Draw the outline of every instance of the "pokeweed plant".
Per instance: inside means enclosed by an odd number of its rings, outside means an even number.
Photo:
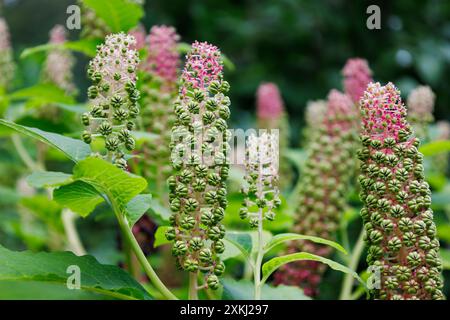
[[[355,128],[356,124],[356,112],[349,97],[333,89],[328,96],[328,106],[321,117],[316,129],[312,131],[312,136],[308,146],[308,156],[298,189],[300,194],[295,221],[294,232],[301,234],[334,240],[341,216],[346,206],[345,196],[348,191],[350,179],[352,175],[355,162],[351,156],[354,151],[356,138]],[[301,286],[307,295],[315,297],[318,293],[318,286],[326,266],[316,261],[298,261],[282,267],[275,275],[275,283]],[[302,240],[291,243],[287,250],[288,254],[300,251],[306,251],[325,257],[331,256],[332,248],[312,241]]]
[[[220,259],[220,255],[226,249],[222,240],[225,235],[225,229],[222,222],[227,204],[227,196],[226,180],[229,174],[228,145],[229,133],[226,120],[230,117],[230,99],[225,95],[231,87],[223,78],[223,66],[219,48],[205,42],[195,42],[187,56],[185,66],[181,76],[180,90],[174,108],[177,118],[172,129],[171,156],[174,173],[168,180],[170,192],[170,208],[173,212],[170,218],[171,227],[166,232],[167,239],[174,242],[172,250],[179,268],[189,272],[189,297],[196,300],[199,289],[210,289],[215,290],[219,288],[219,276],[223,274],[225,266]],[[199,284],[199,273],[203,277],[203,284]]]
[[[423,156],[418,150],[420,142],[412,133],[411,127],[407,120],[406,108],[402,102],[399,91],[392,83],[382,86],[378,83],[370,83],[360,103],[363,128],[361,135],[363,147],[358,153],[361,164],[361,174],[359,179],[362,189],[360,196],[364,204],[361,214],[366,232],[366,241],[368,248],[367,263],[378,274],[380,287],[372,290],[373,296],[378,299],[388,300],[409,299],[443,299],[441,271],[442,265],[439,253],[439,242],[436,236],[436,229],[431,208],[431,195],[429,186],[424,177]]]
[[[250,135],[247,140],[246,161],[245,165],[246,169],[245,180],[247,185],[243,187],[242,191],[245,197],[240,213],[241,219],[247,219],[251,228],[256,228],[258,236],[257,243],[256,258],[254,264],[254,285],[255,287],[254,296],[257,300],[261,299],[261,291],[263,283],[261,277],[261,267],[263,260],[264,253],[263,230],[263,220],[272,221],[275,219],[274,209],[280,206],[281,202],[279,197],[278,180],[279,147],[278,134],[264,132],[259,138],[254,134]]]
[[[0,78],[0,93],[9,89],[12,80],[14,76],[15,66],[13,59],[13,55],[9,37],[9,28],[4,18],[0,18],[0,72],[2,75]]]
[[[429,140],[428,126],[432,123],[434,119],[433,114],[435,99],[435,95],[429,86],[420,86],[411,91],[407,99],[408,116],[408,120],[411,124],[414,130],[416,135],[421,141],[425,141]]]

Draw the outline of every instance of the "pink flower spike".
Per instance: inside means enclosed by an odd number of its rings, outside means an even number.
[[[141,24],[140,23],[137,27],[129,31],[129,34],[135,38],[136,42],[136,44],[131,47],[131,49],[138,50],[139,50],[145,47],[146,37],[146,32],[144,26]]]
[[[161,26],[153,26],[151,29],[146,41],[148,46],[148,57],[144,67],[144,70],[159,77],[166,82],[170,84],[175,84],[177,80],[177,72],[179,64],[179,54],[177,51],[177,44],[180,37],[176,32],[175,28],[163,25]]]
[[[51,30],[49,34],[50,36],[50,40],[49,42],[53,44],[61,44],[65,42],[66,42],[66,32],[65,28],[61,25],[55,25]]]
[[[350,96],[354,103],[358,103],[367,87],[368,83],[373,82],[372,76],[372,72],[368,65],[368,63],[365,59],[357,58],[351,58],[353,59],[348,59],[342,71],[344,78],[344,86],[345,92]]]
[[[274,119],[279,118],[282,114],[284,110],[284,106],[282,98],[278,88],[276,84],[272,83],[264,83],[259,86],[257,93],[257,110],[258,118],[263,119]]]

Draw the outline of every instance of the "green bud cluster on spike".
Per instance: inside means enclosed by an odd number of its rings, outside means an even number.
[[[443,299],[443,282],[441,277],[442,265],[439,254],[439,242],[436,236],[436,229],[431,208],[431,192],[424,176],[423,156],[418,150],[420,140],[411,135],[411,128],[406,119],[406,109],[402,102],[399,91],[392,83],[382,86],[378,83],[370,83],[360,102],[363,127],[361,135],[362,149],[357,153],[361,163],[361,174],[359,179],[362,190],[360,196],[365,205],[361,212],[364,223],[368,253],[367,260],[372,269],[377,268],[380,275],[380,287],[372,290],[373,298],[386,300],[409,299]]]
[[[320,237],[326,239],[333,240],[342,214],[346,206],[346,196],[355,166],[355,161],[353,156],[356,138],[356,124],[357,114],[352,102],[349,97],[333,89],[328,96],[328,106],[321,116],[322,120],[318,125],[317,129],[311,131],[311,140],[308,145],[308,157],[306,161],[299,187],[300,192],[298,208],[296,212],[296,222],[294,229],[295,233]],[[296,285],[302,287],[307,295],[315,297],[318,293],[318,288],[325,265],[315,261],[301,261],[284,265],[275,275],[275,284]],[[307,241],[293,242],[288,249],[288,253],[303,251],[310,252],[322,256],[329,256],[332,251],[329,247]]]
[[[208,288],[215,290],[219,287],[218,277],[224,272],[224,265],[219,256],[225,249],[223,240],[225,229],[221,222],[224,216],[227,200],[226,180],[228,176],[229,166],[228,158],[230,133],[227,129],[227,120],[230,115],[230,99],[225,95],[229,90],[229,83],[223,80],[221,55],[218,48],[207,43],[195,42],[187,56],[185,67],[182,74],[180,92],[174,108],[177,119],[172,130],[171,153],[172,164],[175,174],[167,180],[170,191],[170,208],[173,213],[170,219],[172,227],[167,230],[166,236],[168,240],[174,241],[172,252],[175,257],[179,268],[194,273],[202,272]]]
[[[257,228],[264,220],[273,221],[275,217],[274,209],[280,206],[281,202],[277,185],[278,179],[279,148],[278,135],[264,132],[259,138],[253,134],[247,139],[246,164],[246,171],[245,180],[247,184],[242,190],[245,197],[243,204],[239,214],[241,219],[248,219],[249,223],[252,228]]]
[[[165,182],[172,172],[170,160],[170,150],[169,146],[171,139],[171,129],[176,118],[172,107],[177,95],[177,91],[178,87],[177,82],[178,70],[180,63],[180,56],[177,50],[177,45],[179,40],[179,36],[173,27],[163,26],[153,26],[147,38],[148,54],[146,59],[139,66],[145,73],[141,88],[143,96],[143,104],[141,120],[144,130],[158,135],[158,138],[147,142],[143,145],[144,161],[143,175],[149,180],[149,183],[155,183],[155,189],[160,197],[164,198],[167,194]],[[167,198],[163,200],[167,203]]]
[[[121,168],[126,168],[127,163],[124,157],[126,152],[133,150],[135,146],[135,141],[130,132],[134,127],[134,119],[139,115],[139,107],[137,102],[141,96],[136,87],[136,70],[139,60],[137,52],[129,48],[135,43],[134,37],[121,33],[107,36],[104,44],[97,47],[97,56],[89,63],[88,75],[94,84],[88,88],[88,97],[90,101],[90,112],[82,114],[82,121],[86,128],[82,135],[83,140],[90,145],[96,138],[102,140],[100,152],[103,157]]]

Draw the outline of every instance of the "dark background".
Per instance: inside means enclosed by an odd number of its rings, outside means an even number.
[[[376,80],[383,82],[391,81],[401,88],[404,98],[416,84],[429,84],[437,94],[436,119],[450,119],[448,110],[450,101],[449,89],[450,75],[450,1],[444,0],[349,1],[341,0],[318,1],[312,0],[248,0],[244,1],[156,0],[147,0],[145,6],[146,15],[143,21],[147,29],[156,24],[168,24],[176,27],[185,43],[197,40],[208,41],[218,46],[236,64],[236,71],[225,73],[232,86],[231,94],[234,126],[250,126],[254,118],[255,90],[261,81],[273,81],[279,85],[286,104],[294,134],[292,138],[294,145],[298,144],[298,129],[303,123],[303,110],[308,100],[325,98],[331,88],[342,88],[340,71],[348,58],[358,56],[368,59]],[[66,8],[74,0],[0,0],[3,4],[3,13],[10,26],[16,57],[25,48],[48,42],[48,30],[56,23],[64,24],[67,17]],[[18,87],[30,85],[37,81],[39,62],[35,57],[19,63],[25,72],[21,79],[16,79]],[[381,30],[368,30],[366,26],[366,6],[377,3],[381,9]],[[88,84],[85,78],[85,59],[80,56],[76,71],[76,81],[81,88],[85,88]],[[77,38],[76,32],[71,32],[70,38]]]

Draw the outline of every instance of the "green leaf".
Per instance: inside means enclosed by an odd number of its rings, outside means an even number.
[[[169,226],[159,226],[155,233],[154,249],[155,248],[165,244],[166,244],[173,242],[166,239],[165,234]]]
[[[141,212],[149,203],[148,195],[134,199],[134,203],[129,204],[138,194],[146,188],[147,183],[144,178],[133,175],[118,168],[112,164],[102,159],[94,157],[89,157],[77,163],[74,168],[72,177],[75,182],[60,187],[54,191],[55,200],[62,204],[67,206],[84,217],[94,210],[96,206],[104,200],[105,195],[113,206],[117,207],[120,211],[126,215],[130,223],[134,223],[137,217]],[[131,213],[126,211],[131,209]]]
[[[63,232],[63,227],[61,219],[61,212],[62,208],[58,203],[50,199],[49,199],[47,195],[37,195],[21,199],[20,204],[35,216],[40,219],[48,225],[58,231]]]
[[[265,282],[272,273],[281,266],[294,261],[307,260],[317,261],[326,264],[333,269],[347,274],[351,274],[355,278],[362,283],[364,283],[357,273],[351,270],[347,267],[334,261],[320,256],[305,252],[296,253],[274,258],[265,263],[262,267],[263,278],[262,281]]]
[[[450,224],[438,224],[437,229],[437,231],[438,239],[444,241],[448,243],[450,243]]]
[[[347,252],[341,245],[335,242],[318,237],[313,236],[301,235],[293,233],[286,233],[284,234],[280,234],[276,235],[266,244],[264,248],[264,252],[266,253],[278,245],[288,241],[301,240],[307,240],[313,242],[330,246],[346,254]]]
[[[18,132],[40,141],[61,151],[66,155],[72,160],[76,162],[83,159],[87,157],[91,154],[91,150],[89,146],[85,143],[83,141],[67,137],[54,133],[43,131],[39,129],[19,125],[13,122],[8,121],[4,119],[0,119],[0,124],[10,128]]]
[[[419,149],[419,150],[424,156],[428,157],[429,156],[433,156],[442,153],[450,152],[450,140],[439,140],[437,141],[429,142],[429,143],[422,145]]]
[[[128,32],[132,28],[136,26],[144,14],[143,8],[139,5],[130,1],[124,0],[82,0],[86,6],[95,12],[96,16],[103,20],[110,28],[113,33],[116,33],[121,31]]]
[[[225,240],[229,241],[231,243],[248,259],[251,253],[252,249],[252,238],[249,232],[229,231],[227,231],[225,236]]]
[[[57,284],[65,288],[69,291],[67,287],[68,277],[72,275],[73,271],[69,273],[67,271],[69,266],[75,266],[79,268],[80,272],[80,290],[86,292],[93,292],[107,297],[111,297],[121,299],[152,299],[140,284],[135,281],[131,276],[121,269],[115,266],[109,265],[102,265],[96,259],[91,256],[83,256],[79,257],[70,252],[36,253],[27,251],[19,252],[12,251],[0,246],[0,281],[11,281],[22,283],[31,281],[35,283],[38,282],[46,284]],[[46,291],[41,291],[37,297],[45,297]]]
[[[69,208],[76,213],[83,217],[88,216],[100,203],[104,202],[104,200],[95,188],[89,184],[85,182],[81,181],[74,181],[74,182],[54,190],[53,195],[55,201],[61,205]]]
[[[159,199],[153,198],[151,201],[149,210],[148,215],[156,219],[160,219],[163,221],[169,221],[169,218],[171,214],[171,211],[167,208],[162,205]]]
[[[228,278],[224,278],[222,281],[224,287],[223,292],[222,299],[227,300],[254,300],[254,285],[251,281],[245,280],[236,280]],[[303,293],[303,290],[297,287],[280,285],[281,286],[274,287],[264,284],[262,288],[261,295],[261,299],[266,300],[310,300],[310,298]]]
[[[17,100],[30,99],[35,99],[43,103],[56,103],[71,104],[75,104],[75,101],[73,97],[66,95],[65,91],[58,87],[54,85],[50,84],[37,84],[37,85],[30,87],[18,90],[14,92],[9,95],[9,99],[13,101]]]
[[[441,249],[440,252],[441,257],[442,261],[443,267],[445,270],[450,270],[450,250],[446,249]]]
[[[60,44],[45,44],[26,49],[21,53],[20,58],[23,59],[35,54],[38,53],[56,49],[66,49],[82,53],[89,57],[94,57],[96,54],[96,48],[100,41],[96,40],[81,39],[76,41],[68,41],[64,43]]]
[[[127,204],[126,208],[126,212],[128,220],[130,224],[130,226],[133,226],[142,216],[150,207],[152,199],[152,195],[150,194],[140,194],[135,197]]]
[[[14,204],[20,199],[20,195],[18,194],[16,190],[5,187],[0,185],[0,205],[9,205]]]
[[[26,180],[30,186],[37,188],[51,187],[60,186],[72,182],[72,175],[60,172],[38,171],[36,171],[26,178]]]

